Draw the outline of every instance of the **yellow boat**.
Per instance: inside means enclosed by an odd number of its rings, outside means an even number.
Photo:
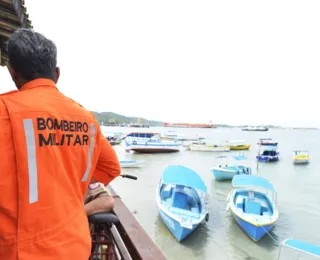
[[[249,150],[251,146],[250,144],[246,144],[244,140],[238,140],[236,141],[229,141],[228,140],[227,145],[230,149],[231,150]]]
[[[309,163],[311,159],[309,155],[308,151],[304,151],[297,150],[293,151],[294,152],[293,159],[293,163],[296,164],[307,164]]]

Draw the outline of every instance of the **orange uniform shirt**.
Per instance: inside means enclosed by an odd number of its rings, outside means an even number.
[[[0,95],[0,153],[1,157],[0,164],[0,259],[13,260],[27,260],[32,259],[51,260],[55,259],[64,260],[70,259],[87,260],[90,254],[91,242],[86,214],[84,208],[84,196],[91,178],[106,184],[120,174],[120,164],[113,149],[101,133],[99,125],[91,113],[58,91],[53,81],[46,79],[38,79],[27,83],[18,91],[13,91]]]

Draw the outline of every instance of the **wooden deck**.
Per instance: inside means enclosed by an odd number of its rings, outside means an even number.
[[[24,5],[24,0],[0,0],[0,65],[5,66],[8,60],[6,48],[6,43],[12,34],[15,30],[22,27],[25,28],[32,28],[31,22],[29,19],[26,8]]]

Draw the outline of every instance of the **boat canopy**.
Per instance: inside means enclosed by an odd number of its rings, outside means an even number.
[[[320,257],[320,246],[318,246],[305,242],[299,240],[291,239],[287,239],[282,242],[283,247],[284,246],[286,246],[305,253],[318,257]]]
[[[234,176],[232,181],[232,185],[234,188],[243,187],[247,187],[249,186],[254,187],[258,187],[267,189],[272,191],[275,192],[275,190],[272,184],[266,179],[258,176],[248,175],[238,175]]]
[[[207,193],[207,188],[205,184],[199,175],[194,171],[186,167],[178,165],[169,165],[165,170],[162,175],[162,180],[164,184],[169,184],[182,185],[190,187],[195,188],[204,192]]]
[[[219,156],[216,158],[232,158],[236,160],[244,160],[248,159],[246,156],[238,155],[234,156]]]

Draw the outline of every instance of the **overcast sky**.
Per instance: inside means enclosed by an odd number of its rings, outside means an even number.
[[[260,1],[232,1],[144,0],[117,1],[95,0],[86,1],[64,0],[25,0],[27,9],[35,29],[55,41],[58,48],[58,61],[61,68],[61,76],[58,86],[61,91],[91,110],[102,111],[111,111],[129,116],[137,116],[169,122],[197,122],[206,123],[211,119],[213,123],[242,124],[273,124],[287,126],[320,126],[320,118],[319,114],[320,102],[319,90],[320,82],[320,0]],[[3,92],[14,88],[7,71],[0,68],[1,87]]]

